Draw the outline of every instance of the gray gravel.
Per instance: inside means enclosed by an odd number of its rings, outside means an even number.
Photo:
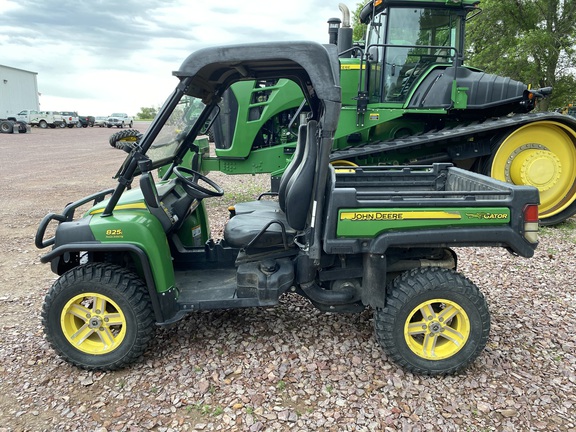
[[[576,431],[576,291],[574,284],[576,220],[543,231],[535,258],[523,259],[496,248],[458,249],[459,269],[479,286],[487,298],[492,316],[491,336],[484,352],[463,374],[445,377],[420,377],[405,372],[387,359],[374,340],[371,310],[355,315],[334,315],[318,312],[306,300],[288,294],[277,308],[229,310],[193,314],[170,329],[161,329],[142,361],[128,369],[111,373],[84,372],[60,360],[44,341],[39,316],[43,295],[54,278],[47,266],[37,263],[40,253],[32,244],[37,222],[48,211],[58,211],[68,201],[109,185],[119,151],[107,147],[104,130],[91,129],[74,131],[35,131],[26,148],[15,137],[0,136],[1,192],[5,204],[0,209],[0,278],[2,285],[0,301],[0,431],[159,431],[226,430],[271,431],[281,430],[322,431]],[[15,161],[25,148],[32,154],[37,150],[34,139],[43,138],[42,145],[54,137],[49,133],[58,133],[59,139],[45,155],[55,164],[50,170],[40,170],[48,161],[25,157],[24,166],[4,165],[6,160]],[[84,176],[57,166],[71,144],[60,144],[70,137],[85,156]],[[244,177],[225,184],[229,192],[238,187],[243,194],[257,178]],[[88,183],[85,179],[95,160],[110,160],[110,167],[101,168]],[[217,235],[224,219],[218,218],[213,230]],[[32,173],[42,173],[36,184]],[[73,134],[84,133],[81,141]]]

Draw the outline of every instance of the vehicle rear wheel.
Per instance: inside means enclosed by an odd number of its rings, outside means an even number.
[[[132,129],[128,129],[117,132],[111,135],[109,139],[109,144],[113,147],[121,149],[123,148],[125,144],[129,144],[137,142],[141,139],[142,135],[138,130]]]
[[[38,128],[39,127],[43,129],[46,129],[48,127],[48,123],[44,120],[40,120],[38,124]]]
[[[66,128],[66,126],[67,126],[65,122],[61,122],[63,123],[60,123],[59,127],[62,128]]]
[[[1,121],[0,124],[0,133],[6,133],[8,134],[13,133],[13,128],[14,126],[12,122],[7,120],[8,121]]]
[[[562,222],[576,213],[576,134],[571,129],[560,123],[551,121],[541,121],[525,125],[513,131],[499,141],[488,163],[487,172],[491,177],[514,184],[535,186],[540,192],[539,216],[541,225],[552,225]]]
[[[42,311],[42,321],[48,342],[63,359],[81,368],[92,370],[115,370],[124,367],[137,360],[144,352],[154,333],[154,321],[151,303],[146,287],[137,276],[123,268],[107,264],[87,264],[68,271],[57,280],[46,295]]]
[[[435,268],[415,269],[404,273],[391,283],[385,308],[376,310],[374,314],[375,335],[379,343],[392,360],[413,373],[429,375],[442,375],[454,373],[463,369],[476,359],[486,345],[490,329],[490,316],[484,296],[472,282],[454,270]]]

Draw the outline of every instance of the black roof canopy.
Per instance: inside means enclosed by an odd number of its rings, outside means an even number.
[[[339,65],[336,46],[322,45],[315,42],[277,42],[246,44],[204,48],[191,54],[173,74],[181,79],[192,77],[185,93],[201,98],[208,104],[213,102],[212,98],[221,94],[218,90],[227,88],[236,81],[282,78],[292,79],[300,85],[306,97],[313,106],[320,101],[328,101],[340,103],[341,95],[339,84]]]

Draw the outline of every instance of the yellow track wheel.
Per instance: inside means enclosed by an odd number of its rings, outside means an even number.
[[[571,129],[559,123],[551,121],[542,121],[528,124],[512,132],[502,141],[492,159],[490,175],[494,178],[518,185],[529,185],[537,187],[540,192],[540,218],[543,222],[553,217],[557,223],[572,215],[573,211],[571,205],[576,201],[576,135]]]

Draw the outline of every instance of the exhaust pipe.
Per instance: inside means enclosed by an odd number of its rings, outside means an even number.
[[[348,50],[353,47],[353,29],[350,25],[350,11],[348,7],[343,3],[339,3],[339,8],[342,13],[342,27],[338,29],[337,43],[338,47],[338,52],[341,53]],[[340,56],[344,58],[349,58],[353,55],[351,51],[344,54]]]
[[[349,9],[345,4],[341,3],[339,3],[339,9],[342,13],[343,14],[342,27],[346,28],[350,27],[350,13]]]

